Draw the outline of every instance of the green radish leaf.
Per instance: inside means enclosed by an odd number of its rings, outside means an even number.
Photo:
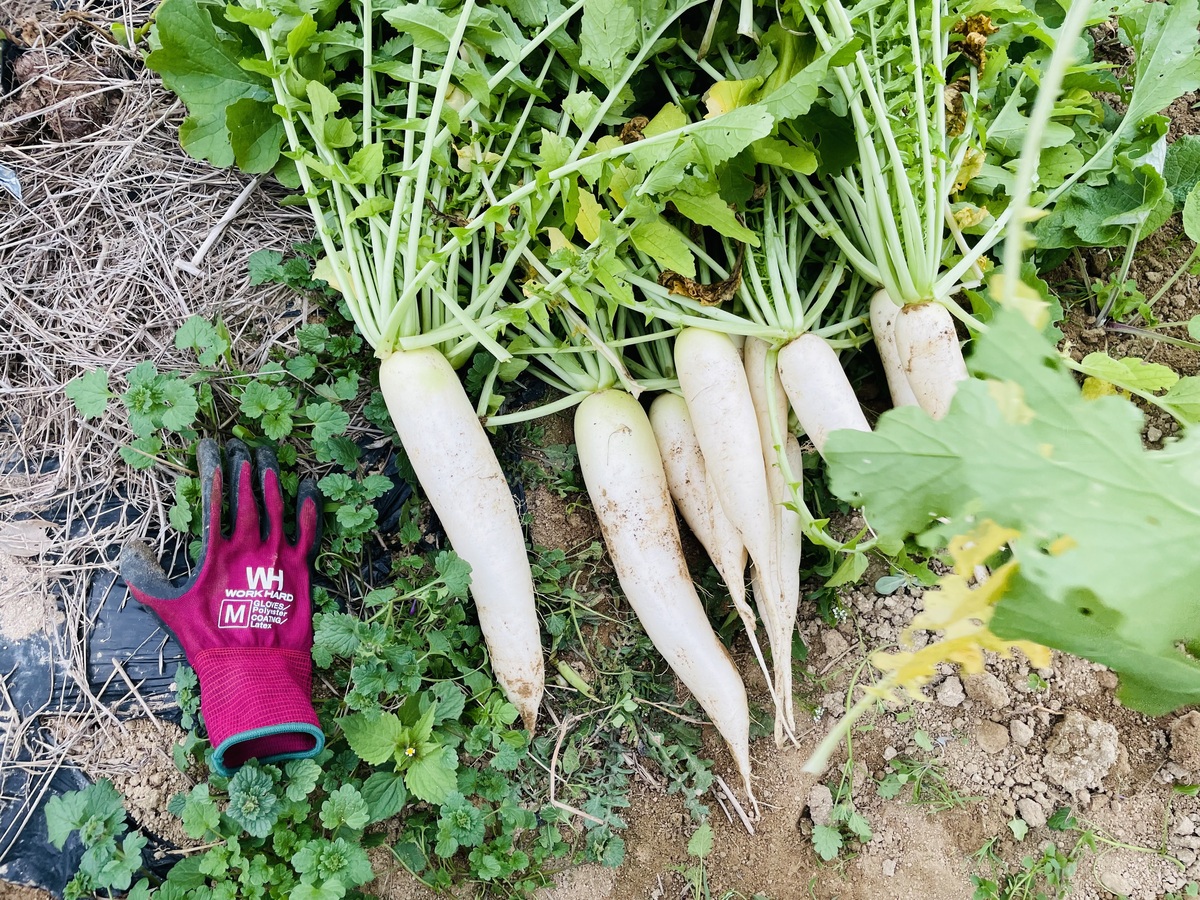
[[[311,44],[313,38],[318,32],[317,23],[311,14],[305,13],[297,25],[287,35],[287,52],[290,57],[295,57],[305,48]]]
[[[229,145],[233,150],[234,161],[242,171],[254,174],[269,172],[280,159],[280,146],[283,141],[283,125],[270,104],[253,97],[243,97],[237,103],[230,103],[226,111],[226,125],[229,131]]]
[[[1187,327],[1189,335],[1193,340],[1200,341],[1200,315],[1195,315],[1189,321]]]
[[[701,195],[693,193],[680,192],[672,193],[669,198],[681,215],[700,225],[710,227],[726,237],[749,244],[754,247],[760,246],[756,233],[741,223],[734,211],[724,199],[715,191]]]
[[[108,401],[115,396],[108,390],[108,375],[105,369],[99,368],[91,372],[78,376],[67,384],[64,389],[65,395],[72,400],[78,412],[88,419],[102,417],[106,411]]]
[[[1200,54],[1196,53],[1195,33],[1200,22],[1200,6],[1194,2],[1175,2],[1168,4],[1136,4],[1122,11],[1117,23],[1128,37],[1135,53],[1134,91],[1128,102],[1123,134],[1132,131],[1145,117],[1159,113],[1180,96],[1200,89]]]
[[[1189,376],[1179,379],[1161,398],[1162,402],[1169,406],[1174,413],[1190,423],[1200,423],[1200,376]]]
[[[636,4],[625,0],[592,0],[584,8],[579,39],[580,63],[590,71],[608,88],[613,88],[626,64],[629,53],[637,44],[640,35]]]
[[[817,155],[811,146],[800,146],[772,137],[766,137],[754,142],[751,146],[751,151],[757,163],[809,175],[817,170]]]
[[[651,257],[663,270],[670,270],[693,279],[696,274],[694,257],[682,234],[660,217],[639,223],[630,231],[630,240],[637,249]]]
[[[200,4],[192,0],[166,0],[156,11],[154,33],[157,46],[147,57],[147,66],[160,75],[165,86],[180,97],[190,114],[180,127],[180,140],[185,150],[194,157],[224,168],[234,163],[235,155],[227,122],[227,110],[242,99],[273,104],[275,97],[269,80],[246,70],[240,63],[244,54],[236,37],[223,27],[224,39],[219,37],[212,16],[220,14],[216,7]]]
[[[1023,840],[1028,833],[1029,827],[1025,821],[1019,818],[1012,818],[1007,824],[1015,839],[1019,842]]]
[[[1127,357],[1117,360],[1102,352],[1094,352],[1084,357],[1080,364],[1083,371],[1087,374],[1124,388],[1148,391],[1157,391],[1172,387],[1179,379],[1178,374],[1168,367],[1157,363],[1148,363],[1137,357]]]
[[[1002,309],[986,334],[978,337],[968,366],[978,377],[959,383],[949,413],[937,422],[914,408],[888,411],[870,435],[834,432],[826,448],[832,492],[865,507],[866,515],[884,543],[898,544],[910,533],[933,549],[989,520],[1018,534],[1006,542],[1017,565],[998,600],[989,629],[1003,641],[1029,640],[1104,664],[1120,675],[1119,697],[1125,705],[1155,716],[1200,701],[1200,623],[1194,614],[1194,585],[1200,581],[1200,558],[1180,557],[1174,548],[1200,542],[1200,506],[1188,499],[1200,495],[1200,432],[1189,431],[1162,450],[1147,451],[1142,443],[1143,413],[1120,396],[1086,400],[1055,349],[1016,314]],[[1150,369],[1151,383],[1163,384],[1171,379]]]
[[[1200,181],[1200,135],[1183,135],[1168,146],[1163,171],[1164,178],[1168,188],[1171,192],[1177,207],[1182,207],[1188,196]]]
[[[1184,203],[1182,220],[1185,233],[1194,242],[1200,243],[1200,182],[1188,193]]]

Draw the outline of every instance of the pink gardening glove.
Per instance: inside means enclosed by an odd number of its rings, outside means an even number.
[[[260,449],[257,454],[260,498],[256,498],[248,449],[239,440],[227,444],[232,534],[222,533],[223,472],[216,442],[201,440],[197,453],[202,493],[202,559],[198,570],[181,585],[171,585],[148,547],[138,541],[125,545],[120,556],[121,573],[134,597],[155,612],[179,641],[199,679],[202,712],[213,748],[213,766],[225,776],[252,758],[267,762],[313,757],[323,749],[324,739],[311,699],[313,630],[309,571],[319,538],[320,496],[312,481],[301,484],[297,502],[297,540],[293,545],[283,533],[283,505],[277,459],[272,451]]]

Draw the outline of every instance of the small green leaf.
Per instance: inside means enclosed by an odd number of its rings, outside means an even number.
[[[836,587],[844,585],[857,583],[869,564],[869,560],[865,553],[859,552],[853,552],[844,559],[826,583],[824,587]]]
[[[239,769],[231,778],[228,786],[229,798],[225,813],[253,837],[265,837],[271,832],[280,814],[280,803],[274,792],[274,783],[267,772],[249,763]]]
[[[103,367],[76,377],[65,386],[64,391],[65,395],[74,402],[76,409],[87,419],[98,418],[104,415],[108,402],[114,395],[108,390],[108,373]]]
[[[441,804],[456,785],[457,755],[450,748],[442,747],[431,753],[416,760],[405,772],[405,782],[410,792],[416,797],[427,802]]]
[[[708,821],[704,821],[696,830],[689,840],[687,847],[688,854],[699,859],[703,859],[709,855],[713,848],[714,837],[712,828]]]
[[[1017,818],[1012,818],[1007,824],[1014,837],[1018,842],[1023,841],[1028,832],[1029,828],[1028,824],[1023,819]]]
[[[834,827],[823,825],[818,825],[813,828],[812,839],[814,848],[822,860],[829,862],[836,858],[843,846],[844,840],[840,830]]]
[[[134,469],[149,469],[157,463],[157,455],[163,448],[163,441],[156,435],[149,435],[140,438],[120,448],[119,452],[123,460]]]
[[[404,784],[403,775],[393,772],[379,771],[371,774],[364,783],[361,792],[363,799],[367,802],[370,812],[370,823],[378,822],[397,814],[404,806],[407,801],[407,791]]]
[[[316,787],[322,773],[319,764],[311,759],[289,761],[286,766],[287,778],[285,793],[286,798],[295,802],[303,801]]]
[[[352,750],[363,760],[373,765],[380,765],[392,759],[398,750],[399,744],[403,738],[405,730],[399,718],[394,713],[383,713],[376,716],[358,714],[338,720]]]
[[[435,567],[445,584],[449,596],[459,599],[466,599],[471,581],[471,567],[467,562],[450,550],[445,550],[438,553],[434,561]]]
[[[350,422],[349,414],[334,404],[326,402],[314,404],[308,404],[305,408],[305,414],[313,425],[312,437],[314,441],[325,441],[337,435],[344,433]]]
[[[279,279],[281,272],[282,254],[276,251],[267,249],[262,249],[252,252],[248,259],[248,268],[251,285],[258,285]]]
[[[218,829],[220,822],[220,810],[211,799],[208,784],[197,784],[186,797],[184,807],[180,816],[184,830],[193,839],[200,840]]]
[[[1182,218],[1184,230],[1188,237],[1194,242],[1200,243],[1200,182],[1189,193],[1185,199]]]
[[[355,830],[364,828],[370,819],[368,805],[356,788],[350,784],[344,784],[332,792],[323,803],[320,812],[320,820],[325,827],[332,830],[343,826]]]

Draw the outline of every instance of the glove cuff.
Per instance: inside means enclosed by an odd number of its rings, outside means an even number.
[[[312,678],[312,659],[308,652],[275,648],[215,648],[199,652],[192,662],[200,683],[201,709],[214,751],[212,757],[214,768],[222,775],[228,775],[252,758],[267,762],[314,757],[323,750],[324,738],[311,700]]]

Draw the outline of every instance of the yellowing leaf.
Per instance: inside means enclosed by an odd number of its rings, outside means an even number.
[[[1035,416],[1033,410],[1026,404],[1022,387],[1014,382],[990,381],[988,385],[988,392],[996,404],[1006,422],[1016,425],[1028,424]]]
[[[637,176],[635,170],[621,164],[613,173],[609,181],[609,194],[621,209],[625,208],[627,201],[626,194],[637,185]]]
[[[965,189],[969,181],[981,173],[985,158],[983,153],[972,147],[967,150],[965,154],[952,190],[957,193]]]
[[[954,571],[961,576],[968,577],[974,573],[975,567],[983,564],[1006,544],[1021,534],[1016,530],[1003,527],[991,520],[986,520],[975,530],[965,535],[957,536],[949,542],[948,549],[954,561]]]
[[[579,195],[579,211],[575,223],[579,232],[589,244],[595,241],[599,236],[600,232],[602,207],[593,195],[589,192],[581,191]]]
[[[679,107],[672,104],[666,104],[650,121],[642,130],[644,137],[649,138],[670,131],[684,127],[688,122],[687,116]]]
[[[993,296],[1000,299],[1001,305],[1016,310],[1032,326],[1039,331],[1043,330],[1049,322],[1049,305],[1037,292],[1034,288],[1019,279],[1011,279],[1003,272],[994,272],[991,277],[989,288]]]
[[[747,105],[753,101],[754,94],[762,83],[760,78],[738,81],[728,80],[717,82],[704,94],[703,98],[707,111],[705,118],[711,118],[725,113],[733,109]]]
[[[1091,376],[1086,377],[1082,386],[1081,393],[1084,399],[1091,400],[1095,400],[1107,396],[1111,396],[1119,393],[1116,387],[1110,382]]]
[[[1004,641],[987,629],[996,604],[1006,593],[1019,566],[1015,558],[999,567],[986,581],[972,588],[968,579],[975,569],[1005,545],[1020,536],[1020,532],[987,520],[974,530],[951,540],[948,549],[954,563],[954,573],[943,576],[935,589],[925,592],[925,610],[917,615],[902,636],[902,643],[910,645],[913,630],[941,631],[944,637],[918,650],[872,654],[871,663],[888,677],[878,690],[882,695],[889,695],[892,687],[902,688],[914,699],[926,700],[919,690],[933,679],[942,663],[956,664],[969,675],[983,671],[986,650],[1006,657],[1019,648],[1038,667],[1049,665],[1049,650],[1027,641]]]
[[[972,205],[968,205],[956,210],[953,214],[954,219],[959,229],[967,229],[980,224],[988,218],[989,213],[986,207],[980,207]]]

